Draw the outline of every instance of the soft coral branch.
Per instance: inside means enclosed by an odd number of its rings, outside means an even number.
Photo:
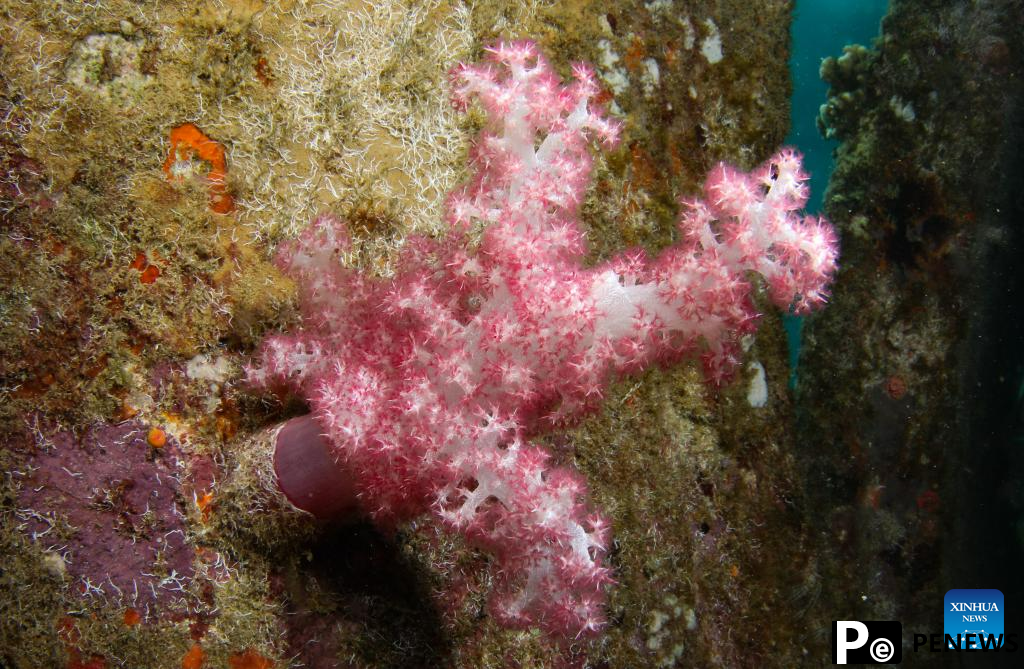
[[[598,88],[588,67],[574,67],[574,83],[564,86],[531,42],[494,46],[488,64],[459,66],[451,73],[455,102],[463,106],[479,100],[490,119],[471,152],[472,180],[450,196],[446,212],[451,231],[443,241],[409,238],[395,278],[375,280],[340,263],[350,244],[343,222],[325,214],[279,255],[279,263],[300,285],[303,322],[299,332],[268,338],[252,381],[287,385],[309,401],[341,466],[350,473],[363,510],[385,526],[424,514],[494,555],[497,586],[491,602],[495,617],[512,626],[538,626],[557,636],[595,632],[604,624],[603,604],[610,577],[602,562],[608,539],[608,521],[587,507],[585,483],[576,472],[550,465],[547,453],[529,440],[548,425],[576,417],[597,404],[613,377],[689,354],[701,355],[710,376],[718,380],[733,364],[739,336],[755,327],[748,272],[762,273],[777,305],[805,310],[820,304],[835,266],[835,240],[827,224],[798,217],[806,195],[796,153],[782,152],[750,176],[723,165],[711,173],[703,199],[686,203],[680,224],[682,241],[653,260],[634,250],[589,270],[580,265],[586,249],[577,211],[591,177],[590,141],[615,144],[619,129],[594,102]],[[478,245],[468,244],[469,229],[484,226]]]

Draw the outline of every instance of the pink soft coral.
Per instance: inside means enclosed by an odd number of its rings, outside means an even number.
[[[309,401],[340,464],[352,474],[363,511],[388,526],[425,513],[495,556],[493,614],[510,626],[537,626],[560,637],[594,632],[602,627],[609,572],[601,563],[608,539],[608,521],[586,507],[586,484],[576,472],[549,465],[549,455],[529,438],[596,405],[612,378],[686,355],[701,354],[710,376],[718,380],[733,365],[739,335],[753,329],[757,316],[751,305],[748,271],[762,273],[777,305],[805,310],[821,303],[836,260],[835,239],[829,225],[796,216],[806,197],[798,155],[784,151],[750,176],[722,165],[705,185],[705,201],[687,202],[680,226],[684,240],[652,261],[636,250],[589,270],[581,265],[586,246],[577,213],[591,172],[590,139],[613,145],[620,130],[593,103],[598,88],[588,67],[574,67],[574,83],[564,86],[532,43],[501,44],[490,50],[491,64],[456,67],[452,75],[456,103],[481,102],[491,119],[470,156],[476,178],[449,197],[450,233],[441,241],[417,237],[408,239],[394,279],[376,280],[345,267],[338,259],[350,246],[343,223],[326,214],[279,254],[281,266],[300,283],[303,327],[293,334],[270,337],[262,348],[263,365],[250,373],[255,383],[284,383]]]

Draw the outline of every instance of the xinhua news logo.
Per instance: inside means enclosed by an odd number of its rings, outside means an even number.
[[[897,621],[833,621],[833,663],[838,665],[851,664],[896,664],[902,661],[902,624]]]
[[[948,647],[954,648],[953,640],[959,636],[962,641],[958,647],[967,650],[985,650],[1002,646],[1004,639],[1005,626],[1004,621],[1004,597],[1002,592],[996,589],[952,589],[947,592],[944,598],[944,631]]]

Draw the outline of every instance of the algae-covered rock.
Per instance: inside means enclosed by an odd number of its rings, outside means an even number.
[[[750,169],[776,149],[788,126],[788,2],[393,2],[213,0],[201,3],[0,1],[0,424],[5,442],[0,532],[5,562],[0,593],[0,665],[22,667],[104,663],[108,666],[461,666],[794,666],[827,655],[827,638],[805,635],[807,620],[818,617],[822,573],[797,500],[805,481],[795,459],[785,345],[777,315],[766,305],[762,331],[744,343],[750,367],[720,391],[704,385],[692,364],[621,381],[610,390],[600,413],[550,439],[557,461],[580,468],[613,526],[611,624],[597,640],[557,644],[534,633],[503,630],[487,615],[488,559],[429,526],[409,524],[388,535],[368,527],[281,527],[268,520],[273,504],[259,495],[255,443],[274,424],[305,409],[295,398],[253,393],[240,378],[263,334],[295,326],[294,287],[273,265],[274,250],[326,209],[352,222],[354,263],[377,276],[388,276],[409,233],[441,234],[444,199],[466,176],[466,157],[483,117],[458,114],[449,101],[448,73],[459,61],[474,62],[494,39],[534,39],[563,77],[577,60],[595,64],[604,102],[625,125],[621,147],[595,159],[595,182],[582,206],[595,261],[637,244],[653,252],[674,240],[678,197],[694,195],[709,168],[722,159]],[[57,433],[80,462],[99,447],[89,435],[132,428],[165,430],[175,457],[133,437],[104,452],[135,475],[110,474],[92,513],[122,542],[182,530],[149,581],[184,590],[183,604],[146,612],[104,585],[106,598],[80,590],[87,564],[72,564],[21,520],[30,510],[61,524],[77,516],[51,498],[34,496],[36,462]],[[147,495],[169,504],[181,516],[141,525]],[[172,131],[194,125],[193,143],[172,146]],[[199,360],[225,360],[211,382]],[[921,119],[928,107],[909,95],[902,101]],[[102,541],[103,532],[67,535],[70,542]],[[212,182],[232,204],[213,208]],[[225,165],[211,158],[210,142],[221,148]]]

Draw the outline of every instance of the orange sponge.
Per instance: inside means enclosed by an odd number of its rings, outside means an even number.
[[[169,177],[174,176],[176,170],[182,162],[187,162],[194,155],[200,159],[209,163],[210,167],[207,177],[209,183],[210,209],[216,213],[223,214],[230,213],[234,207],[234,201],[227,189],[226,180],[227,169],[225,151],[222,145],[206,136],[198,127],[191,123],[186,123],[172,129],[169,138],[171,148],[162,168]]]

